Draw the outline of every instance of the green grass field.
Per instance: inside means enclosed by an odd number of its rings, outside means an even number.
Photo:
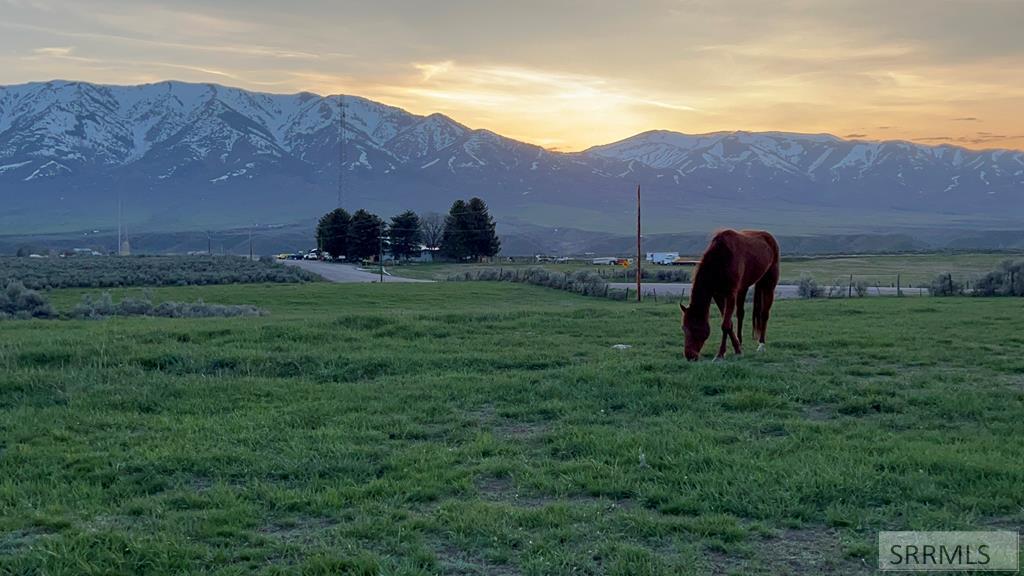
[[[927,286],[937,275],[950,272],[958,282],[971,281],[994,269],[1005,259],[1018,260],[1024,258],[1024,254],[1008,253],[934,253],[930,254],[887,254],[856,256],[832,256],[797,258],[784,258],[781,264],[781,279],[786,283],[795,283],[804,274],[812,275],[821,284],[841,279],[847,281],[850,275],[871,285],[894,285],[900,273],[902,286]],[[468,267],[486,266],[515,267],[528,267],[536,265],[529,263],[477,265],[438,263],[434,264],[406,264],[389,268],[393,274],[412,278],[441,280]],[[622,275],[622,267],[604,266],[593,266],[585,262],[571,262],[560,264],[547,263],[540,265],[546,268],[563,272],[587,269]],[[673,267],[652,265],[652,269],[668,269]],[[625,278],[626,283],[632,279]]]
[[[770,328],[768,354],[693,364],[683,362],[676,305],[624,303],[505,283],[349,285],[306,284],[156,288],[156,298],[259,305],[272,313],[262,318],[191,320],[145,318],[96,321],[9,321],[0,326],[0,573],[21,574],[772,574],[873,574],[878,529],[1020,529],[1024,521],[1024,347],[1018,299],[948,298],[778,301]],[[57,291],[50,298],[63,310],[77,301],[82,291]]]

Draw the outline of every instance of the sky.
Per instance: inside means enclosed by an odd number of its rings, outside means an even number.
[[[441,112],[467,125],[558,150],[580,150],[656,128],[694,133],[730,130],[806,132],[874,140],[905,139],[927,144],[1024,149],[1024,0],[514,0],[355,1],[343,0],[177,0],[173,2],[94,0],[0,0],[0,85],[59,79],[124,84],[177,80],[214,83],[273,93],[355,94],[422,114]]]

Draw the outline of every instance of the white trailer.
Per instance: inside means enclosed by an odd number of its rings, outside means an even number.
[[[649,263],[664,265],[670,265],[679,258],[679,252],[652,252],[646,254],[646,259]]]

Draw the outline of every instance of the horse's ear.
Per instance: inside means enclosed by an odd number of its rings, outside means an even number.
[[[682,312],[685,313],[687,312],[687,308],[680,300],[679,305],[679,306]]]

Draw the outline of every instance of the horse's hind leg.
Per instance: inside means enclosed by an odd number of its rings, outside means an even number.
[[[740,293],[737,299],[736,304],[737,308],[736,313],[737,318],[736,335],[741,345],[743,340],[743,328],[745,313],[745,304],[747,293],[747,289],[743,289]],[[739,354],[739,349],[735,351]]]
[[[762,306],[762,291],[760,287],[755,286],[753,304],[752,330],[755,341],[760,341],[760,336],[762,328],[761,324]]]
[[[773,267],[760,282],[756,285],[755,302],[760,302],[760,308],[757,320],[760,326],[758,340],[759,340],[758,351],[764,351],[767,327],[768,322],[775,295],[775,289],[778,283],[779,271],[777,267]]]

